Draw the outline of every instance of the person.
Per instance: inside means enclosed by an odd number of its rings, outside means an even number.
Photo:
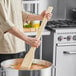
[[[40,14],[38,15],[26,13],[23,9],[22,4],[22,0],[0,0],[0,62],[2,62],[4,60],[14,58],[19,58],[24,57],[25,53],[25,43],[31,45],[29,46],[37,47],[37,49],[40,44],[40,39],[39,41],[36,37],[34,38],[26,36],[23,31],[23,23],[29,21],[38,20],[42,20],[44,17],[45,15],[47,19],[50,19],[51,15],[50,13],[46,13],[46,11],[44,11]]]

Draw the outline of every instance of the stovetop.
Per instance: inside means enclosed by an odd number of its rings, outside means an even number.
[[[67,28],[72,27],[76,27],[76,21],[68,20],[55,20],[51,21],[48,21],[47,26],[50,26],[52,28],[60,28],[69,27]]]
[[[51,20],[53,21],[48,21],[46,27],[45,28],[49,30],[52,30],[58,28],[75,28],[76,26],[76,21],[70,20]]]

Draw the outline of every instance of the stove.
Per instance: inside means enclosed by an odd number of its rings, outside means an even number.
[[[53,52],[53,67],[54,65],[53,71],[53,75],[51,76],[63,76],[61,75],[66,76],[76,76],[76,58],[75,60],[76,56],[76,21],[68,20],[55,20],[51,21],[48,21],[48,22],[45,28],[46,28],[46,29],[51,31],[50,40],[51,40],[50,47],[52,48],[49,50]]]

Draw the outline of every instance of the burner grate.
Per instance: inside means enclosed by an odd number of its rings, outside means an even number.
[[[47,26],[45,27],[50,26],[50,28],[58,28],[71,27],[76,27],[76,21],[68,20],[55,20],[51,21],[48,21]]]

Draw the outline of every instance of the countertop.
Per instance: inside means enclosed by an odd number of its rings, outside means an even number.
[[[25,34],[29,36],[33,36],[36,35],[37,32],[25,32]],[[45,28],[44,31],[42,35],[50,35],[50,31],[46,30]]]

